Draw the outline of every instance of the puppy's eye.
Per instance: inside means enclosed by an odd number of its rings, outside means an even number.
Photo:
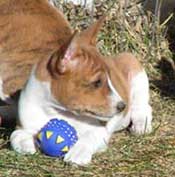
[[[95,88],[100,88],[102,85],[102,81],[103,80],[99,79],[97,80],[93,82],[92,81],[92,86]]]

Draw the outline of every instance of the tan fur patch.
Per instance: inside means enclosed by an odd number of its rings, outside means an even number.
[[[142,66],[141,65],[137,59],[130,53],[122,53],[118,55],[117,56],[110,59],[105,59],[106,63],[110,69],[111,73],[111,78],[115,88],[126,102],[127,103],[129,103],[129,99],[130,89],[131,88],[130,83],[131,80],[130,79],[143,70]]]
[[[6,94],[10,95],[23,87],[28,78],[31,71],[32,66],[38,62],[39,60],[43,60],[47,58],[59,47],[66,41],[72,33],[71,29],[68,23],[64,18],[62,14],[53,7],[45,0],[2,0],[0,3],[0,75],[4,82],[3,89]]]

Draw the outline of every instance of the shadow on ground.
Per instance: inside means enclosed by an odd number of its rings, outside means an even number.
[[[175,100],[175,72],[173,68],[173,64],[168,61],[167,59],[163,58],[162,59],[158,64],[157,67],[160,71],[161,73],[161,80],[156,80],[152,81],[152,82],[160,92],[161,96],[165,97],[169,97],[171,99]]]

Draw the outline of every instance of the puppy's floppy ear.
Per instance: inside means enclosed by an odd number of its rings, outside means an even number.
[[[59,51],[55,51],[50,57],[48,61],[47,68],[47,69],[51,75],[52,76],[55,78],[59,75],[59,68],[57,67],[59,60]]]
[[[81,40],[82,41],[87,43],[91,45],[96,45],[96,41],[97,35],[99,31],[102,26],[104,21],[105,21],[106,15],[103,15],[103,16],[91,25],[85,30],[80,33],[79,37]]]
[[[74,39],[76,35],[76,30],[72,35],[67,42],[66,42],[56,51],[50,56],[47,67],[48,70],[53,77],[58,77],[58,76],[67,72],[70,67],[72,62],[71,62],[73,58],[74,57],[76,52],[76,48],[74,44]]]

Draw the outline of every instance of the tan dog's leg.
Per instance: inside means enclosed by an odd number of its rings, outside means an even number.
[[[139,73],[132,79],[131,84],[131,104],[130,113],[132,125],[131,128],[131,132],[138,134],[150,133],[152,129],[151,122],[152,124],[152,109],[150,105],[149,104],[149,85],[147,76],[145,72],[146,71],[143,71]]]

